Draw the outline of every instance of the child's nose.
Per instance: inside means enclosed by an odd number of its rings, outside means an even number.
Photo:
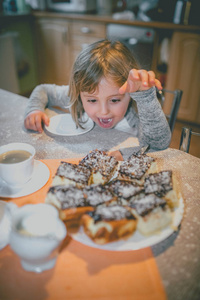
[[[102,115],[105,115],[109,113],[109,108],[107,104],[103,103],[102,102],[100,109]]]

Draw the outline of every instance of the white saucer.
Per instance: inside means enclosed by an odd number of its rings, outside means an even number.
[[[9,198],[16,198],[28,195],[33,193],[41,188],[45,185],[49,178],[50,174],[49,168],[43,163],[40,161],[35,160],[34,163],[34,169],[32,177],[28,182],[21,187],[17,189],[9,186],[6,183],[0,179],[0,197]]]
[[[60,114],[55,116],[54,116],[50,119],[50,123],[49,126],[45,126],[46,130],[51,133],[56,135],[67,136],[71,136],[80,135],[88,132],[93,128],[94,124],[94,123],[91,119],[86,116],[83,117],[83,120],[85,120],[85,124],[84,122],[83,125],[84,129],[78,128],[77,129],[76,125],[73,120],[71,115],[69,114]]]

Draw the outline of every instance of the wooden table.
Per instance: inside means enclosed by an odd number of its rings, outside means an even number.
[[[0,299],[99,299],[104,300],[117,299],[168,299],[172,300],[195,299],[200,299],[200,217],[200,159],[175,149],[169,149],[151,154],[157,159],[160,169],[171,169],[176,174],[184,201],[185,209],[180,229],[159,244],[139,250],[129,251],[107,251],[93,248],[75,241],[68,235],[62,246],[55,268],[40,274],[26,272],[21,267],[19,259],[12,251],[8,245],[0,251]],[[45,131],[41,134],[27,132],[23,127],[23,115],[27,99],[0,89],[0,145],[10,142],[27,142],[35,146],[37,152],[36,159],[41,160],[47,165],[51,172],[50,179],[44,187],[31,195],[14,199],[0,199],[7,201],[13,201],[19,206],[29,203],[35,203],[44,202],[46,193],[51,183],[51,179],[61,159],[66,161],[72,158],[77,160],[93,149],[98,148],[116,149],[121,147],[137,146],[137,141],[130,134],[115,130],[103,131],[96,127],[90,132],[78,137],[51,137]]]

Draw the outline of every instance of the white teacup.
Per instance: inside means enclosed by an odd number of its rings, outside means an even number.
[[[22,267],[27,271],[37,272],[38,273],[53,268],[56,262],[57,257],[60,244],[66,236],[67,232],[65,224],[60,219],[57,209],[52,205],[43,203],[45,204],[29,204],[16,209],[12,217],[12,226],[10,236],[10,245],[12,249],[20,258]]]
[[[34,167],[34,163],[35,149],[32,145],[25,143],[9,143],[11,144],[4,145],[0,147],[0,176],[2,180],[12,187],[20,187],[31,179]]]

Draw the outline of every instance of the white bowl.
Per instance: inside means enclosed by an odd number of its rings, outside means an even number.
[[[36,204],[34,205],[30,204],[17,209],[13,216],[11,233],[10,236],[10,245],[13,251],[20,257],[22,266],[26,271],[41,272],[45,270],[53,268],[56,262],[57,257],[60,244],[61,244],[67,233],[66,227],[59,217],[57,209],[51,205],[47,204]]]

